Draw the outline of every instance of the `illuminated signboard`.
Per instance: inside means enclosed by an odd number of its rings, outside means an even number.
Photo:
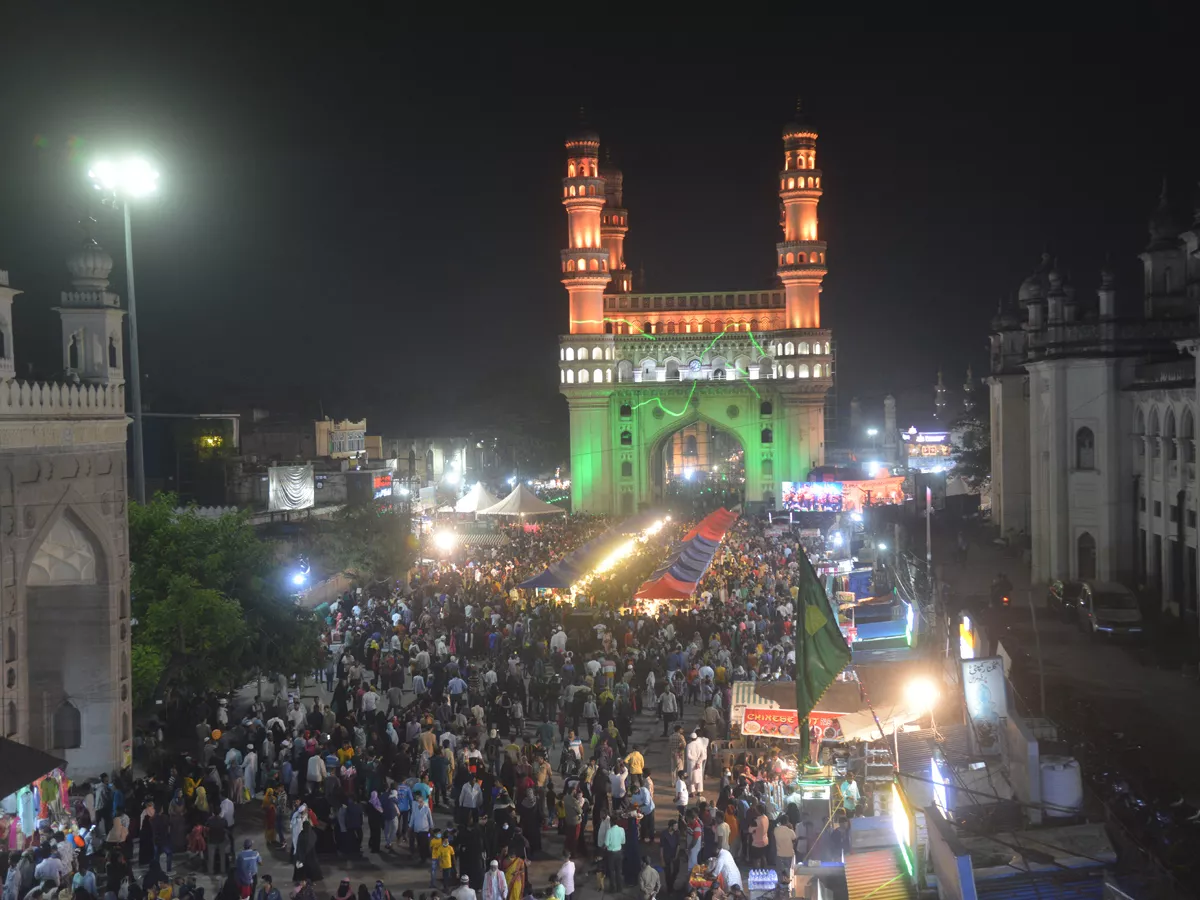
[[[914,843],[915,821],[908,807],[907,802],[898,783],[892,782],[891,812],[892,826],[907,871],[910,877],[914,876],[915,871],[914,862]]]
[[[766,736],[789,740],[800,740],[800,726],[798,712],[794,710],[788,710],[748,707],[744,710],[742,722],[742,734],[747,735]]]
[[[935,806],[944,817],[948,817],[947,804],[947,778],[943,775],[939,761],[935,758],[931,758],[931,781],[933,785],[933,797]]]
[[[981,756],[1001,756],[1002,719],[1007,716],[1006,684],[1002,658],[998,657],[988,657],[962,661],[962,680],[975,751]]]
[[[963,615],[959,625],[959,654],[961,661],[975,658],[975,639],[970,616]]]
[[[843,485],[839,482],[794,482],[784,481],[782,485],[782,508],[787,510],[802,511],[841,511],[843,503]]]
[[[377,499],[384,497],[390,497],[393,493],[393,481],[391,473],[385,474],[375,475],[373,479],[373,496]]]

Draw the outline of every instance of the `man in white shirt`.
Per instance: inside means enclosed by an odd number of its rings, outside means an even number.
[[[362,709],[363,713],[371,713],[375,712],[378,703],[379,697],[373,686],[369,686],[367,690],[362,697]]]
[[[685,767],[688,777],[689,786],[692,792],[698,794],[703,793],[703,766],[706,753],[706,745],[697,736],[694,731],[688,734],[688,742],[684,750]]]
[[[689,802],[689,794],[688,785],[683,771],[678,771],[675,783],[675,804],[681,816],[682,816]]]
[[[562,654],[566,652],[567,640],[567,636],[560,626],[550,640],[550,648],[553,653],[558,653]],[[570,899],[571,892],[568,892],[568,900]]]
[[[628,774],[628,771],[622,762],[618,761],[613,772],[609,776],[611,788],[611,794],[614,805],[619,805],[619,801],[625,798]]]
[[[575,879],[576,867],[571,857],[569,850],[564,850],[563,855],[563,862],[557,874],[566,896],[566,900],[574,900],[575,888]]]
[[[731,893],[734,887],[742,888],[740,871],[732,855],[728,849],[721,848],[717,853],[715,857],[710,860],[709,867],[709,872],[716,880],[724,875],[725,883],[725,889]]]

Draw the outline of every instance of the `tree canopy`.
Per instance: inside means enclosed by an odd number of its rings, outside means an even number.
[[[990,424],[987,420],[975,415],[970,415],[958,422],[961,429],[961,445],[955,453],[955,473],[962,476],[972,491],[980,491],[991,477],[991,447]]]
[[[362,583],[402,577],[412,563],[415,555],[415,544],[410,535],[410,517],[401,511],[376,508],[370,505],[347,505],[327,520],[313,523],[301,542],[311,562],[326,573],[345,573]]]
[[[255,670],[291,672],[311,664],[317,652],[317,629],[311,614],[297,608],[286,590],[273,546],[258,537],[245,514],[229,514],[216,518],[205,518],[179,508],[174,494],[158,494],[146,505],[130,504],[131,602],[134,619],[132,661],[135,703],[141,704],[169,690],[196,692],[229,688],[248,679]]]

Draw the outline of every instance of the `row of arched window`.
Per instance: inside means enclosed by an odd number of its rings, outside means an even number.
[[[607,266],[607,258],[598,259],[594,258],[589,260],[585,258],[580,258],[577,263],[575,259],[568,259],[564,265],[563,270],[568,272],[581,271],[608,271]]]
[[[802,190],[806,188],[811,189],[819,189],[821,186],[821,178],[809,176],[806,183],[805,177],[781,179],[781,190]]]
[[[779,265],[808,264],[806,263],[819,264],[824,264],[824,252],[815,252],[807,255],[802,252],[798,253],[789,252],[779,254]]]
[[[596,368],[590,372],[586,369],[579,369],[577,375],[575,370],[569,369],[560,370],[560,383],[570,384],[607,383],[612,383],[612,370]]]
[[[815,168],[815,153],[810,153],[806,156],[801,152],[797,152],[794,157],[790,152],[785,155],[785,171],[793,169],[811,169]]]
[[[578,192],[575,185],[564,186],[564,197],[568,197],[585,196],[583,186],[579,187]],[[596,196],[596,185],[587,185],[586,196]]]
[[[568,161],[568,178],[575,178],[578,171],[579,177],[598,177],[598,163],[594,160],[585,158],[578,162],[578,168],[575,160]]]
[[[802,363],[796,366],[789,364],[785,366],[775,365],[775,377],[794,378],[810,378],[810,370],[807,364]],[[816,364],[812,366],[811,377],[816,378],[824,377],[824,370],[821,364]]]
[[[605,321],[605,334],[675,334],[733,332],[751,332],[759,330],[759,322],[756,318],[740,322],[732,320],[724,321],[703,319],[677,322],[648,321],[644,323],[633,321]]]
[[[571,346],[564,348],[560,348],[560,360],[569,361],[574,361],[577,359],[581,361],[587,361],[589,358],[589,351],[587,347],[581,347],[577,350]],[[590,355],[590,359],[598,361],[602,359],[610,361],[613,357],[613,351],[612,347],[604,348],[598,346],[591,348]]]
[[[789,342],[775,342],[775,356],[782,356],[822,354],[822,342],[816,342],[810,346],[808,342],[802,341],[796,344]],[[831,342],[824,342],[824,355],[831,355]]]
[[[633,442],[632,432],[628,430],[624,430],[620,434],[619,439],[621,446],[631,446]],[[769,428],[764,428],[760,434],[761,443],[765,444],[769,444],[773,443],[773,431]]]
[[[602,216],[602,224],[623,225],[627,224],[627,216],[611,214],[606,214]]]
[[[1190,408],[1185,408],[1181,417],[1177,434],[1175,413],[1173,409],[1168,408],[1164,417],[1160,420],[1158,408],[1152,408],[1148,420],[1143,410],[1138,410],[1135,434],[1164,440],[1149,440],[1152,458],[1158,458],[1163,454],[1164,446],[1168,461],[1177,461],[1179,449],[1176,438],[1182,439],[1185,461],[1193,464],[1196,460],[1196,450],[1194,436],[1194,418]],[[1081,438],[1081,433],[1086,431],[1090,435],[1090,429],[1080,428],[1076,435],[1076,452],[1078,457]],[[1144,454],[1144,446],[1138,446],[1139,455]]]

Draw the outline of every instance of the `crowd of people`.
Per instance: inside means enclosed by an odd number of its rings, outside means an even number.
[[[42,900],[65,889],[77,900],[205,899],[194,875],[172,877],[173,862],[185,854],[202,871],[224,878],[217,900],[280,900],[281,889],[301,900],[315,900],[327,866],[346,864],[366,853],[429,873],[429,898],[450,895],[457,900],[523,900],[535,891],[566,900],[591,869],[611,893],[634,887],[646,898],[701,886],[718,898],[742,895],[740,864],[786,867],[814,841],[787,786],[793,770],[779,754],[739,757],[720,765],[710,746],[726,736],[734,680],[790,678],[795,658],[791,638],[803,550],[791,534],[773,535],[744,519],[730,532],[690,604],[649,609],[633,603],[633,593],[678,530],[638,548],[638,558],[590,582],[585,597],[535,596],[516,585],[608,525],[601,519],[579,517],[508,530],[504,548],[464,549],[437,563],[425,561],[404,584],[349,594],[331,606],[311,690],[285,677],[235,714],[224,697],[197,702],[195,745],[161,756],[161,767],[136,781],[103,779],[91,787],[74,810],[87,842],[60,867],[44,863],[76,842],[49,835],[28,852],[14,854],[3,900]],[[391,900],[385,881],[356,888],[342,880],[334,900]],[[292,865],[290,886],[279,888],[259,868],[283,851]],[[530,861],[560,859],[551,883],[532,885]],[[664,739],[669,768],[652,772],[650,745]],[[561,835],[562,852],[550,854],[546,837]],[[671,805],[658,812],[655,779]]]

